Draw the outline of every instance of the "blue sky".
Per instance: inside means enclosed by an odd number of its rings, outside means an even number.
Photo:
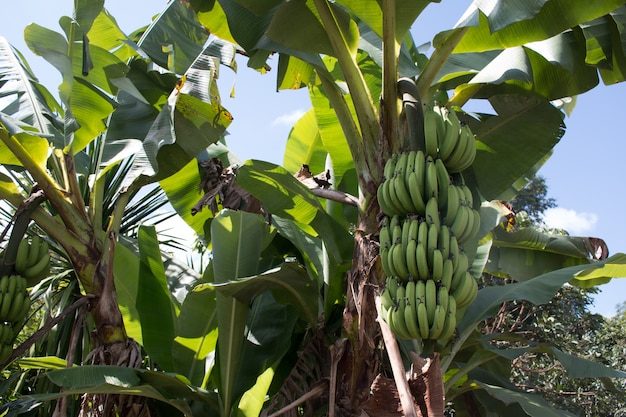
[[[555,198],[559,207],[548,212],[545,220],[549,225],[569,230],[571,234],[598,237],[606,240],[611,254],[626,252],[626,216],[621,215],[626,202],[624,164],[623,158],[626,153],[623,106],[619,98],[626,97],[626,83],[607,87],[602,85],[578,97],[575,111],[565,121],[567,129],[564,137],[556,147],[554,154],[539,173],[546,178],[550,196]],[[306,90],[275,92],[275,72],[262,75],[245,67],[245,62],[240,62],[237,75],[223,67],[218,81],[224,105],[235,117],[229,131],[229,147],[243,160],[254,158],[282,164],[284,145],[290,128],[297,118],[310,107]],[[58,21],[61,15],[72,15],[73,0],[21,0],[11,3],[11,13],[4,19],[0,34],[23,53],[41,82],[54,93],[60,81],[57,71],[41,58],[33,55],[23,43],[23,29],[30,21],[60,32]],[[451,27],[471,4],[470,0],[449,0],[430,5],[418,21],[419,27],[413,27],[414,39],[419,44],[429,42],[438,31]],[[128,33],[146,24],[168,4],[166,0],[106,0],[105,6],[117,20],[122,29]],[[593,311],[609,316],[614,313],[616,305],[626,301],[626,279],[616,279],[601,287],[602,292],[596,296]],[[228,97],[233,85],[235,89],[234,100]]]

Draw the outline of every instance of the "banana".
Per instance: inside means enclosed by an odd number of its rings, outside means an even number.
[[[460,208],[461,204],[460,192],[459,187],[451,183],[448,188],[448,195],[447,204],[445,210],[445,215],[443,221],[443,223],[449,226],[453,223]]]
[[[394,172],[394,176],[398,176],[403,177],[405,174],[407,164],[408,160],[408,154],[407,152],[403,152],[398,155],[398,159],[397,159]]]
[[[437,195],[438,197],[439,209],[443,212],[447,206],[448,192],[448,188],[450,185],[450,177],[442,159],[438,158],[434,161],[437,177],[437,184],[438,188]]]
[[[453,336],[456,329],[456,316],[449,311],[446,312],[444,325],[438,338],[439,343],[444,346],[448,343],[449,339]]]
[[[6,293],[8,288],[9,280],[10,276],[6,275],[1,278],[0,279],[0,294],[2,294]]]
[[[449,258],[444,260],[443,267],[441,282],[443,286],[447,287],[445,288],[450,288],[452,282],[452,278],[454,273],[454,265],[453,260]]]
[[[9,284],[6,295],[5,293],[2,300],[2,304],[0,307],[0,321],[7,321],[7,315],[9,311],[14,298],[16,297],[15,291],[16,279],[14,279],[14,276],[10,276]]]
[[[440,228],[438,240],[438,248],[441,252],[444,260],[448,259],[450,254],[450,232],[448,226],[443,223]]]
[[[418,244],[416,251],[416,259],[418,271],[418,275],[420,280],[428,280],[430,274],[428,264],[428,258],[427,253],[426,244]]]
[[[419,221],[418,234],[417,240],[419,245],[420,244],[427,245],[428,241],[428,237],[429,223],[425,221]]]
[[[409,274],[406,263],[406,251],[403,247],[401,243],[395,243],[390,250],[392,267],[396,272],[398,277],[403,281],[408,280],[408,276]]]
[[[472,239],[476,238],[480,229],[480,214],[477,210],[471,209],[470,214],[470,215],[473,219],[472,224],[472,228],[468,231],[466,240]]]
[[[39,256],[40,251],[39,251],[41,244],[41,238],[36,234],[32,236],[30,248],[27,259],[27,268],[37,263],[39,259],[40,255]]]
[[[46,276],[49,272],[50,268],[50,253],[44,253],[42,257],[38,261],[38,262],[24,270],[23,275],[26,279],[31,280],[36,280],[41,279]]]
[[[439,145],[439,153],[441,158],[445,160],[450,156],[460,138],[460,129],[461,127],[460,122],[455,112],[451,109],[447,109],[444,114],[444,135]]]
[[[417,318],[417,303],[415,299],[416,289],[416,284],[414,281],[410,281],[406,284],[405,293],[405,302],[406,304],[404,312],[404,319],[408,332],[412,339],[420,338],[420,333]]]
[[[386,161],[383,173],[386,180],[390,179],[395,171],[395,167],[398,156],[397,154],[392,154],[390,158]]]
[[[381,292],[380,298],[381,302],[381,306],[387,309],[390,308],[395,307],[395,305],[394,301],[391,296],[389,288],[386,285],[385,287]]]
[[[11,344],[13,337],[13,328],[11,324],[7,323],[4,323],[0,324],[0,344]]]
[[[1,364],[7,361],[10,357],[13,351],[12,345],[4,344],[3,344],[0,349],[0,364]]]
[[[443,274],[443,258],[440,250],[436,248],[433,252],[431,269],[432,273],[432,279],[435,281],[441,281]]]
[[[429,330],[429,339],[437,340],[442,333],[445,322],[447,310],[444,310],[441,305],[436,305],[433,321]]]
[[[410,229],[411,219],[407,217],[407,218],[403,219],[402,224],[402,237],[401,235],[402,243],[402,247],[404,252],[406,253],[406,249],[408,244],[409,238],[409,233]]]
[[[387,246],[388,246],[392,243],[391,240],[391,233],[389,227],[389,219],[390,218],[386,217],[383,220],[383,225],[380,227],[379,232],[379,240],[380,246],[381,248]]]
[[[405,181],[405,176],[402,172],[398,172],[394,179],[394,190],[396,194],[398,200],[405,214],[408,213],[414,212],[413,202]]]
[[[457,213],[456,217],[453,222],[449,225],[450,231],[452,235],[456,236],[459,243],[462,243],[462,237],[464,232],[467,227],[470,220],[468,211],[462,205]]]
[[[475,218],[473,215],[473,209],[467,206],[462,206],[462,209],[466,212],[467,222],[465,227],[462,231],[458,237],[460,244],[466,243],[468,239],[472,229],[473,229],[473,225]]]
[[[453,269],[456,269],[458,265],[459,260],[458,259],[460,251],[460,248],[458,244],[458,241],[455,236],[451,235],[450,238],[450,253],[449,257],[453,262]]]
[[[410,278],[415,279],[419,279],[419,271],[417,265],[417,240],[409,237],[409,241],[407,245],[406,254],[406,261],[408,273]]]
[[[390,230],[392,238],[391,239],[391,243],[393,244],[397,243],[401,243],[402,235],[402,231],[401,220],[400,216],[396,215],[394,215],[391,219],[389,225]]]
[[[385,195],[384,188],[386,180],[385,182],[381,183],[377,189],[377,200],[380,208],[383,213],[387,215],[391,215],[395,213],[391,206],[388,202]]]
[[[436,198],[432,197],[428,201],[426,205],[425,216],[425,220],[430,224],[435,224],[439,230],[441,223],[441,221],[438,208],[438,204]]]
[[[458,262],[455,269],[450,288],[453,291],[458,287],[469,267],[469,261],[466,254],[460,250],[458,257]]]
[[[395,208],[395,213],[404,215],[406,212],[401,203],[397,194],[396,185],[396,177],[394,173],[394,176],[388,181],[388,185],[386,190],[389,196],[389,202],[392,207]]]
[[[26,298],[23,293],[16,293],[13,298],[6,316],[3,316],[7,322],[17,322],[21,321],[22,317],[19,317],[19,313],[23,310],[23,303],[25,302]]]
[[[463,171],[470,167],[473,163],[475,159],[476,153],[476,142],[473,133],[468,125],[462,125],[460,132],[461,136],[461,140],[465,140],[467,144],[462,158],[461,159],[458,164],[458,172]]]
[[[20,242],[17,253],[15,267],[15,271],[20,273],[26,268],[27,264],[28,255],[30,250],[30,245],[27,239],[22,239]]]
[[[416,281],[415,286],[415,298],[414,300],[416,304],[423,303],[425,303],[425,281]]]
[[[414,171],[410,173],[408,178],[407,185],[413,208],[414,208],[414,212],[424,216],[425,212],[426,204],[423,197],[423,185],[424,184],[420,185],[420,177],[418,177],[418,173]],[[423,183],[423,178],[421,178],[421,179]]]
[[[384,203],[387,207],[388,211],[384,212],[389,216],[397,215],[400,213],[400,209],[397,207],[392,199],[391,190],[390,190],[392,183],[393,177],[390,177],[390,179],[386,180],[382,183],[380,187],[382,188],[381,195],[382,193]],[[395,197],[395,192],[394,195]]]
[[[383,269],[387,277],[392,277],[396,275],[396,272],[391,265],[392,263],[390,259],[390,249],[391,245],[383,247],[380,250],[380,255]]]
[[[473,207],[473,195],[471,190],[467,185],[463,184],[459,186],[459,190],[461,191],[461,199],[466,206]]]
[[[441,117],[434,109],[429,109],[424,112],[424,124],[425,146],[425,153],[433,157],[436,157],[438,153],[438,144],[439,140],[438,138],[443,128]]]
[[[438,288],[437,293],[437,303],[442,306],[446,312],[448,311],[449,297],[449,292],[448,288],[442,285],[441,284]]]
[[[414,166],[414,172],[416,173],[418,180],[419,189],[422,195],[422,200],[426,201],[425,194],[425,180],[426,160],[426,156],[423,151],[420,150],[416,152]]]
[[[397,303],[397,292],[399,285],[397,278],[393,277],[387,277],[386,282],[386,287],[384,288],[388,289],[391,298],[395,306]]]
[[[439,199],[439,187],[438,183],[439,179],[437,173],[437,169],[436,164],[434,159],[428,156],[426,160],[425,173],[425,193],[426,198],[432,198]]]
[[[405,287],[399,285],[398,290],[398,307],[392,310],[392,319],[396,332],[396,336],[405,339],[411,339],[410,335],[406,325],[405,318],[404,310],[406,309],[406,304]]]
[[[466,156],[465,153],[469,145],[469,141],[465,139],[462,129],[461,129],[459,134],[460,136],[455,147],[448,157],[449,158],[444,159],[444,162],[448,170],[448,172],[453,173],[461,172],[463,170],[459,168],[461,163]]]
[[[463,276],[456,288],[451,293],[454,297],[457,303],[457,308],[462,308],[469,305],[465,303],[468,299],[471,294],[472,290],[472,285],[473,277],[466,271]]]
[[[429,225],[427,243],[427,254],[428,264],[432,269],[433,261],[433,256],[434,252],[438,247],[439,229],[433,224]]]
[[[423,339],[428,339],[429,333],[429,327],[428,314],[426,309],[426,305],[423,301],[417,304],[417,315],[418,325],[420,332],[420,337]]]
[[[433,322],[435,312],[435,308],[437,304],[437,291],[435,281],[428,279],[425,284],[425,303],[428,316],[428,321],[431,325]]]
[[[408,152],[406,166],[404,173],[405,183],[408,183],[408,178],[410,173],[414,172],[415,159],[417,152],[416,150],[412,150]]]

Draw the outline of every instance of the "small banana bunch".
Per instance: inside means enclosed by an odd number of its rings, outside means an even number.
[[[457,322],[457,311],[466,307],[475,299],[478,291],[478,284],[469,271],[469,260],[462,246],[476,239],[480,225],[480,214],[474,207],[473,194],[465,184],[461,171],[469,168],[474,161],[476,153],[475,139],[469,127],[460,123],[455,112],[437,106],[423,112],[424,140],[419,148],[392,155],[384,165],[384,180],[377,189],[378,202],[384,214],[380,229],[380,253],[382,265],[386,275],[386,284],[381,294],[381,314],[397,337],[435,342],[444,346],[454,333]],[[407,123],[413,123],[414,129],[422,123],[410,119],[407,113]]]
[[[29,287],[35,285],[50,274],[50,261],[49,244],[38,235],[34,235],[31,240],[25,239],[21,241],[17,253],[15,268],[15,272],[25,278]]]
[[[30,297],[28,292],[26,279],[20,275],[5,275],[0,280],[0,363],[6,361],[13,351],[13,342],[17,334],[22,328],[23,321],[27,314],[30,307]]]

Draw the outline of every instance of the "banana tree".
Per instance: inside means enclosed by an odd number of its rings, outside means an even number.
[[[133,395],[156,400],[161,412],[220,416],[307,412],[327,407],[329,415],[381,412],[374,401],[399,395],[402,405],[392,399],[383,407],[415,416],[411,397],[433,415],[443,414],[443,392],[472,406],[453,403],[460,414],[477,415],[508,404],[522,415],[538,415],[548,408],[537,399],[506,385],[506,361],[514,359],[511,352],[494,352],[473,330],[498,303],[521,296],[540,303],[573,277],[598,281],[622,273],[621,257],[609,258],[585,270],[601,243],[584,238],[558,239],[537,235],[509,237],[496,228],[508,214],[494,201],[511,199],[548,157],[564,131],[563,114],[553,101],[581,93],[598,84],[598,69],[606,82],[623,80],[624,51],[619,37],[625,8],[617,2],[578,6],[563,19],[559,11],[570,4],[555,0],[520,9],[493,8],[484,12],[472,7],[457,27],[434,37],[435,52],[428,58],[418,51],[408,29],[430,2],[384,1],[289,1],[251,2],[226,0],[218,2],[171,3],[137,39],[127,39],[99,2],[77,2],[74,18],[61,19],[65,36],[31,24],[25,32],[29,47],[54,63],[64,77],[59,91],[63,106],[53,104],[48,93],[30,80],[22,85],[30,94],[14,93],[33,107],[27,114],[60,116],[25,120],[11,106],[1,115],[4,165],[21,165],[45,191],[54,212],[35,208],[31,218],[62,247],[74,266],[83,295],[95,295],[91,310],[104,363],[124,365],[136,341],[146,353],[141,370],[120,366],[53,369],[45,375],[63,391],[31,396],[33,400],[51,400],[80,393]],[[416,344],[396,340],[379,320],[375,302],[385,278],[378,257],[379,206],[376,194],[387,158],[407,148],[404,132],[407,115],[397,88],[399,75],[416,79],[414,98],[454,108],[476,135],[478,151],[475,162],[462,173],[481,207],[482,239],[471,249],[475,275],[493,263],[501,274],[517,274],[520,253],[545,253],[533,274],[568,265],[577,266],[542,275],[511,288],[482,290],[459,324],[458,335],[434,360],[410,354]],[[219,64],[232,66],[235,51],[246,54],[249,66],[265,72],[269,55],[278,54],[278,89],[308,87],[313,108],[294,126],[287,144],[284,167],[254,160],[242,163],[224,147],[223,134],[232,117],[219,103],[214,79]],[[132,192],[157,180],[174,207],[212,250],[212,264],[190,290],[171,295],[154,230],[139,229],[135,245],[118,243],[121,217]],[[106,167],[92,180],[91,199],[85,204],[78,188],[82,150],[96,139],[117,156],[100,161],[110,167],[127,152],[136,154],[108,220],[99,211]],[[423,386],[409,388],[402,367],[412,362],[430,366]],[[1,197],[17,208],[26,196],[7,177]],[[473,99],[488,99],[496,113],[469,114],[460,108]],[[21,366],[38,369],[62,368],[70,362],[31,358],[22,360]],[[620,372],[592,367],[587,374],[594,377],[621,377]],[[576,359],[543,346],[575,371]],[[94,395],[105,407],[123,407],[123,396],[109,403]],[[58,148],[47,168],[47,144]],[[21,79],[28,79],[21,66],[12,64]]]

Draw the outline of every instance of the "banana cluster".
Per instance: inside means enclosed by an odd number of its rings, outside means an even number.
[[[47,242],[37,235],[34,235],[32,239],[25,239],[21,241],[17,253],[15,267],[15,272],[25,278],[29,287],[37,284],[50,273],[50,261],[49,246]]]
[[[23,321],[27,314],[30,307],[30,298],[27,289],[27,283],[25,278],[20,275],[5,275],[0,280],[0,363],[4,362],[10,355],[13,350],[13,342],[15,337],[22,327]]]
[[[476,154],[476,143],[472,132],[468,125],[461,124],[455,112],[443,107],[434,106],[432,109],[425,110],[424,115],[425,150],[426,154],[434,158],[438,157],[442,159],[449,172],[454,173],[461,172],[471,166],[474,161]]]
[[[478,284],[469,271],[469,260],[462,246],[476,238],[480,227],[480,214],[474,207],[473,196],[461,173],[474,162],[476,151],[475,139],[469,127],[460,123],[455,113],[436,106],[425,111],[423,120],[424,140],[420,148],[392,155],[384,165],[384,180],[377,189],[378,202],[384,214],[380,229],[380,257],[387,279],[381,295],[382,316],[399,338],[431,340],[443,346],[454,333],[457,322],[457,311],[466,307],[475,299],[478,291]]]

